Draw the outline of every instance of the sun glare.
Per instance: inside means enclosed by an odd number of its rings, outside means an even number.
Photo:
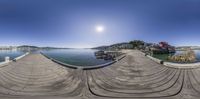
[[[104,26],[102,26],[98,25],[98,27],[97,25],[95,29],[97,33],[102,33],[104,30]]]

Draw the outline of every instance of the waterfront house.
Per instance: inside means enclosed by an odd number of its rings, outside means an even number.
[[[157,44],[153,44],[145,48],[146,51],[149,51],[154,54],[161,54],[174,53],[175,51],[175,47],[170,45],[166,42],[160,42]]]

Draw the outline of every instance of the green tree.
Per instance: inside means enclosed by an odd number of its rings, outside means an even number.
[[[133,48],[140,49],[145,45],[145,42],[140,40],[136,40],[128,42],[133,45]]]

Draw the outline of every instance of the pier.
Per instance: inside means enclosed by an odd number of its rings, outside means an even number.
[[[10,62],[0,67],[0,99],[66,99],[130,99],[199,99],[200,95],[200,68],[174,68],[160,64],[154,61],[147,57],[141,52],[137,50],[125,50],[126,56],[113,64],[110,65],[103,68],[94,69],[90,70],[74,69],[64,66],[55,62],[41,54],[29,54],[23,57],[15,62]]]

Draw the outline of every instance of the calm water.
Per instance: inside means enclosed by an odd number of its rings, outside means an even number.
[[[158,55],[154,54],[153,57],[166,61],[170,61],[166,59],[169,57],[167,56],[179,54],[185,52],[183,51],[176,51],[176,53],[172,54],[156,54]],[[200,50],[194,50],[194,51],[196,55],[197,62],[199,62],[200,60]]]
[[[111,61],[108,60],[98,59],[97,60],[94,54],[95,50],[96,51],[98,50],[88,49],[53,49],[55,50],[50,50],[42,51],[44,54],[52,58],[65,63],[73,65],[84,66],[91,66],[103,64]]]
[[[0,62],[5,61],[5,57],[8,56],[11,58],[9,59],[13,59],[24,54],[24,52],[16,50],[0,50]]]

